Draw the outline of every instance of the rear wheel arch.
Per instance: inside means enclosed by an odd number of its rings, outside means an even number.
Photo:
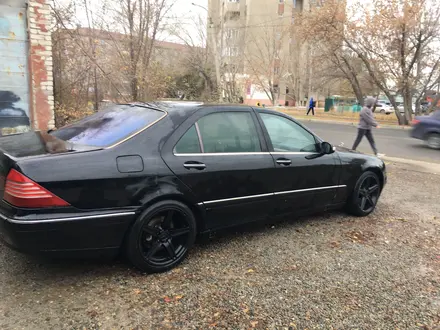
[[[185,205],[192,211],[194,216],[196,220],[197,227],[197,231],[200,232],[204,230],[205,218],[205,213],[203,208],[193,203],[183,196],[183,195],[175,193],[177,194],[167,194],[161,195],[149,200],[140,207],[138,211],[140,215],[144,211],[151,206],[162,201],[169,200],[177,201]],[[130,226],[134,223],[134,219],[133,222]]]

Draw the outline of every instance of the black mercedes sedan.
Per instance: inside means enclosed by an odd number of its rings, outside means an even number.
[[[49,133],[32,132],[0,138],[0,238],[9,246],[20,251],[60,257],[116,255],[122,250],[135,266],[146,272],[162,272],[174,267],[184,259],[198,235],[237,225],[295,215],[300,215],[342,208],[357,216],[366,216],[374,210],[386,181],[385,163],[378,158],[332,147],[289,116],[276,111],[245,106],[158,102],[154,103],[115,105],[72,124]]]

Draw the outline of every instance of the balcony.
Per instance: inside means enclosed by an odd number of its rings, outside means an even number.
[[[224,8],[223,9],[224,14],[227,15],[231,12],[240,12],[240,2],[238,1],[225,0],[223,3]]]

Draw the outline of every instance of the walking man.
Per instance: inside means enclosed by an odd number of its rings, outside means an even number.
[[[374,139],[372,133],[372,127],[379,127],[373,115],[372,109],[375,103],[376,103],[376,99],[372,97],[367,97],[365,100],[365,104],[360,113],[360,119],[358,127],[358,131],[357,136],[352,148],[355,151],[365,134],[372,148],[375,155],[377,156],[378,154]]]
[[[312,111],[312,115],[314,116],[314,111],[315,103],[313,98],[312,96],[309,102],[309,107],[307,113],[308,116],[309,114],[309,112]]]

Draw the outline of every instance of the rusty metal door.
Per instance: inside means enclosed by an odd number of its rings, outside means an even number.
[[[30,93],[28,62],[28,41],[26,13],[26,0],[0,0],[0,135],[23,132],[30,130],[30,117],[29,113]]]

